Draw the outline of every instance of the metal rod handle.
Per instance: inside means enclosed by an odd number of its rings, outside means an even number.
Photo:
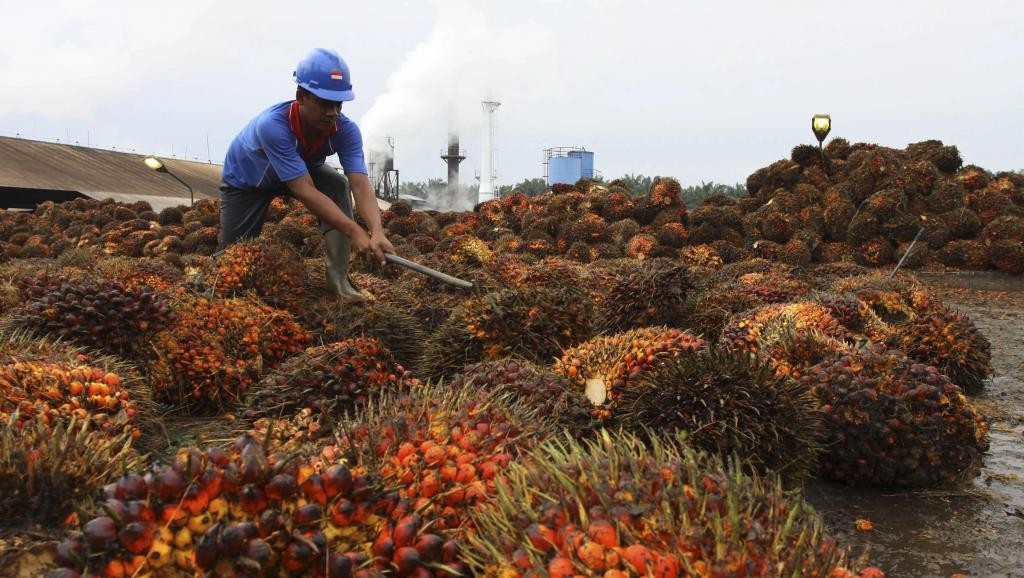
[[[385,253],[384,256],[387,261],[404,267],[450,285],[465,289],[471,289],[475,286],[472,282],[466,281],[414,262],[390,253]]]

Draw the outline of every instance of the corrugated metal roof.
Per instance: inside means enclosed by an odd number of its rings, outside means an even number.
[[[169,175],[152,170],[143,164],[144,155],[0,136],[0,186],[47,190],[71,190],[96,198],[114,198],[121,201],[148,200],[156,209],[157,199],[160,205],[188,203],[189,190]],[[196,198],[219,198],[220,165],[161,158],[166,167],[194,189]]]

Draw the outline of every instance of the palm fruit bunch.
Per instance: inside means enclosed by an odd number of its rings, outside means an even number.
[[[988,223],[1005,213],[1008,207],[1012,207],[1015,190],[1015,186],[1011,180],[1007,178],[991,180],[984,188],[969,193],[966,198],[966,206],[975,212],[983,223]]]
[[[578,219],[567,226],[566,236],[571,242],[581,241],[585,243],[599,243],[608,241],[611,237],[608,223],[599,215],[595,213],[586,213]]]
[[[930,294],[916,283],[902,276],[890,279],[883,274],[872,273],[864,275],[840,279],[834,282],[830,288],[834,292],[852,294],[869,306],[882,321],[889,324],[901,323],[912,319],[917,315],[917,311],[926,307],[933,299]]]
[[[732,283],[712,283],[691,292],[686,304],[687,317],[683,327],[713,343],[717,342],[725,326],[730,323],[735,315],[762,305],[763,301],[739,289]]]
[[[627,219],[633,214],[635,207],[633,201],[627,192],[616,190],[611,190],[601,207],[599,212],[605,219],[612,223]]]
[[[73,282],[63,283],[28,303],[14,316],[14,323],[18,326],[88,347],[96,348],[109,353],[138,359],[147,353],[145,348],[150,336],[174,323],[175,315],[168,298],[161,293],[140,285],[127,286],[115,281],[95,279],[78,283]]]
[[[992,243],[989,252],[989,256],[991,264],[1001,271],[1017,274],[1024,273],[1024,242],[1004,241],[996,241]]]
[[[47,422],[40,416],[24,416],[16,411],[0,419],[0,513],[8,523],[55,527],[78,509],[86,507],[107,481],[118,472],[137,467],[140,459],[133,447],[133,433],[130,429],[118,430],[103,430],[100,422],[87,417],[81,418],[76,414]]]
[[[97,515],[82,521],[79,529],[57,546],[56,563],[83,576],[120,576],[143,575],[174,576],[363,576],[354,570],[369,560],[367,554],[389,505],[376,477],[362,469],[317,458],[305,459],[265,451],[261,443],[244,436],[226,450],[216,448],[205,451],[194,448],[182,448],[171,466],[153,466],[143,475],[128,473],[106,487]]]
[[[596,427],[591,411],[591,405],[583,393],[566,377],[524,359],[509,358],[494,361],[484,362],[467,366],[447,383],[453,391],[471,387],[505,389],[512,399],[520,401],[536,409],[540,415],[550,416],[556,419],[559,426],[580,435],[586,435]]]
[[[689,446],[727,457],[734,455],[756,470],[775,472],[790,481],[798,482],[815,469],[823,433],[821,413],[809,391],[795,380],[776,371],[775,366],[748,352],[716,348],[669,359],[640,377],[637,383],[623,391],[618,403],[619,424],[639,435],[659,435],[663,433],[686,432]]]
[[[528,286],[474,296],[458,306],[445,323],[427,342],[418,368],[425,377],[435,378],[452,373],[471,363],[497,359],[511,355],[519,355],[536,362],[545,362],[558,354],[564,347],[584,340],[592,336],[593,304],[589,296],[578,288]]]
[[[370,337],[355,337],[346,340],[308,348],[305,352],[291,357],[246,392],[247,416],[286,416],[308,407],[318,414],[334,414],[359,408],[386,391],[412,385],[416,383],[402,366],[397,364],[389,353],[377,339]]]
[[[291,354],[301,352],[311,338],[286,311],[275,309],[251,298],[209,299],[205,297],[185,296],[176,307],[177,319],[175,323],[155,336],[152,343],[154,353],[148,360],[147,371],[157,400],[194,411],[207,411],[222,407],[234,401],[267,370],[273,368]]]
[[[649,446],[635,436],[605,434],[600,441],[580,442],[570,438],[548,441],[532,452],[530,458],[513,464],[499,482],[493,507],[475,512],[473,518],[477,532],[469,538],[468,560],[475,575],[515,577],[547,576],[562,578],[580,576],[677,578],[681,577],[764,576],[851,577],[844,553],[823,531],[823,524],[812,508],[774,482],[751,476],[713,456],[695,452],[675,439]]]
[[[933,305],[911,321],[896,327],[896,333],[889,342],[915,361],[934,367],[969,394],[976,394],[982,391],[985,381],[992,373],[990,342],[978,329],[967,315],[941,305]]]
[[[980,241],[971,239],[957,239],[951,241],[935,253],[936,260],[948,267],[973,271],[981,271],[989,269],[991,264],[990,254],[990,247]]]
[[[664,327],[646,327],[615,334],[600,336],[564,351],[560,359],[555,360],[554,369],[556,373],[569,377],[594,405],[594,416],[603,419],[612,417],[617,410],[617,402],[627,388],[634,387],[643,374],[652,371],[666,360],[704,348],[704,341],[686,332]]]
[[[318,318],[311,328],[314,338],[326,343],[343,340],[347,338],[362,337],[377,339],[398,363],[407,368],[412,368],[421,353],[428,336],[424,323],[401,309],[399,304],[381,300],[357,304],[341,308],[329,301],[320,301],[312,305],[312,313]]]
[[[722,331],[721,342],[727,349],[758,354],[768,361],[779,374],[799,378],[807,368],[848,349],[846,342],[853,340],[852,335],[831,314],[827,307],[811,302],[766,305],[743,314]]]
[[[627,261],[616,272],[615,279],[598,304],[597,330],[607,332],[614,332],[652,325],[666,325],[672,327],[681,327],[686,320],[686,300],[693,286],[686,266],[667,259],[653,259],[646,261]]]
[[[786,267],[778,268],[773,268],[765,272],[757,271],[742,274],[736,277],[736,283],[741,290],[766,303],[781,303],[788,302],[801,297],[809,293],[811,288],[809,283],[793,274],[793,270]]]
[[[821,460],[822,471],[830,478],[850,484],[919,487],[952,482],[965,475],[988,448],[987,423],[956,386],[936,368],[909,359],[896,350],[887,350],[881,345],[872,345],[843,354],[813,367],[801,380],[801,384],[813,391],[825,416],[825,453]]]
[[[713,245],[703,244],[694,246],[683,247],[680,253],[680,259],[689,267],[695,267],[711,269],[715,269],[722,266],[726,262],[731,262],[735,259],[728,260],[724,259],[721,252]],[[731,244],[724,243],[725,250],[731,253],[730,249],[735,249]]]
[[[626,244],[626,254],[630,257],[641,260],[651,257],[657,246],[657,240],[653,235],[646,233],[639,233],[631,238]]]
[[[298,254],[291,248],[281,243],[259,239],[254,239],[232,244],[215,260],[211,281],[216,294],[223,297],[242,295],[250,291],[270,306],[293,310],[306,287],[304,267]]]
[[[127,287],[139,286],[145,289],[166,293],[172,293],[174,287],[183,277],[182,271],[173,265],[162,259],[150,258],[129,259],[125,258],[106,258],[95,262],[94,270],[105,278],[121,283]]]
[[[449,251],[451,261],[457,264],[468,265],[479,267],[483,266],[494,260],[494,253],[483,240],[473,235],[461,235],[452,239]]]
[[[878,267],[895,262],[894,249],[892,242],[888,238],[879,236],[871,239],[859,245],[856,255],[857,261],[866,266],[873,267]]]
[[[659,244],[675,248],[682,248],[686,243],[689,234],[686,228],[682,223],[674,222],[664,224],[657,228],[656,233],[656,239]]]
[[[522,400],[515,400],[505,388],[467,383],[458,389],[440,385],[430,385],[382,397],[361,414],[344,420],[336,430],[340,439],[336,450],[348,459],[380,474],[384,480],[397,487],[399,504],[392,520],[403,512],[415,512],[435,531],[463,533],[471,510],[485,504],[493,493],[496,477],[523,452],[555,431],[553,417],[542,415],[538,408]]]

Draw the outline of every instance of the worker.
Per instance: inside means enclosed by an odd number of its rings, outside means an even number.
[[[224,165],[221,185],[220,250],[240,240],[258,237],[266,217],[269,205],[275,196],[288,195],[300,201],[317,218],[324,237],[328,290],[348,302],[362,301],[365,297],[352,286],[348,271],[352,249],[371,262],[385,264],[384,254],[395,252],[385,235],[375,195],[368,178],[361,133],[357,125],[341,112],[343,103],[354,99],[350,69],[334,50],[316,48],[299,62],[293,75],[297,85],[295,99],[274,105],[260,113],[241,130],[229,146]],[[345,175],[325,164],[326,157],[337,154]],[[352,196],[358,211],[369,232],[353,219]]]

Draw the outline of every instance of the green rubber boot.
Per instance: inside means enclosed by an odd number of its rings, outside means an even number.
[[[353,287],[348,274],[348,270],[350,261],[351,245],[350,239],[344,234],[339,231],[333,229],[324,233],[325,246],[326,268],[327,289],[347,303],[361,302],[366,301],[366,297]]]

